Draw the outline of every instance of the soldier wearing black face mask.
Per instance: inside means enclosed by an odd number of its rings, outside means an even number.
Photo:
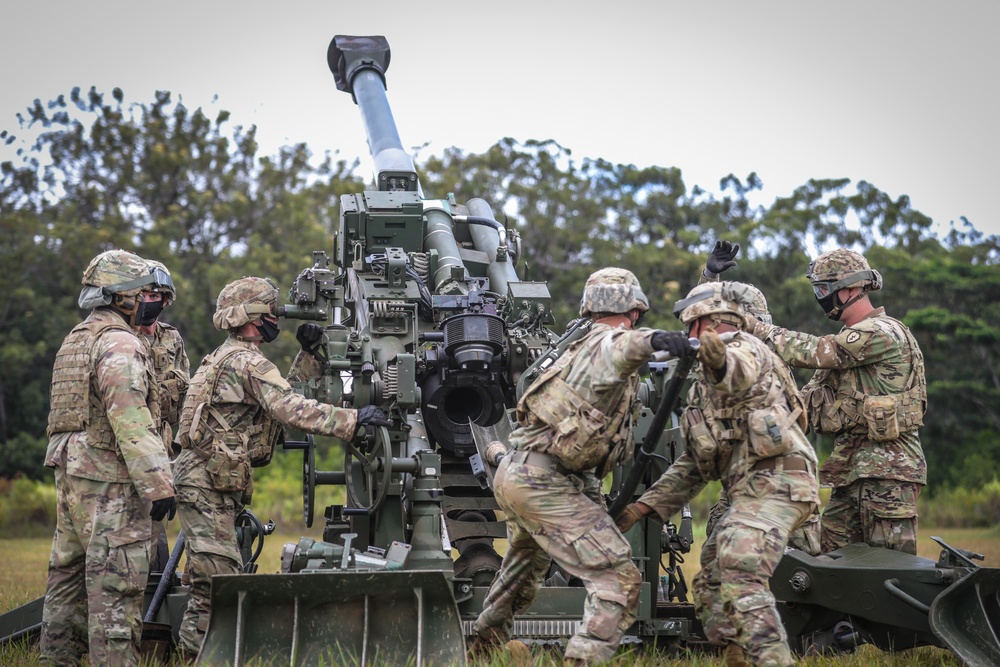
[[[180,450],[174,443],[174,434],[180,418],[180,412],[190,379],[190,364],[180,332],[173,326],[159,319],[164,310],[176,301],[176,290],[170,272],[162,263],[154,260],[147,260],[153,280],[148,290],[142,292],[142,301],[139,313],[139,332],[149,345],[158,388],[160,408],[160,431],[167,453],[173,458]],[[166,536],[162,522],[153,522],[154,548],[151,554],[150,571],[161,572],[169,556]]]
[[[331,435],[350,441],[361,426],[393,424],[378,406],[366,405],[357,409],[343,408],[305,398],[294,391],[275,365],[266,358],[259,347],[277,338],[278,289],[271,281],[258,277],[244,277],[225,286],[219,294],[213,325],[229,335],[217,349],[206,355],[193,377],[181,412],[178,440],[182,450],[172,464],[178,490],[178,514],[188,545],[187,574],[190,580],[190,597],[179,632],[179,648],[184,657],[194,658],[200,649],[207,627],[212,576],[240,573],[242,563],[237,545],[234,521],[241,509],[250,502],[253,487],[252,468],[268,465],[276,445],[283,440],[283,426],[321,435]],[[316,344],[323,334],[317,324],[318,332],[308,338],[300,337],[303,348]]]

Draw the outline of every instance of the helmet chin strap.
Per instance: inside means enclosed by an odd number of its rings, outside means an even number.
[[[141,296],[139,295],[132,297],[130,305],[126,306],[127,301],[125,296],[120,294],[115,294],[111,305],[118,313],[122,315],[128,325],[134,329],[138,328],[141,315]]]
[[[844,309],[856,302],[866,294],[867,290],[862,287],[858,294],[845,302],[835,306],[830,310],[825,313],[828,318],[834,321],[838,321]],[[834,294],[834,300],[839,302],[839,291]]]

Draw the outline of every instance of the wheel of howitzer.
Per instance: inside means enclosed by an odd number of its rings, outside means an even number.
[[[381,506],[387,495],[392,473],[392,460],[389,433],[387,427],[375,427],[374,443],[367,453],[360,450],[351,442],[346,443],[345,462],[345,470],[348,501],[352,508],[373,512]],[[381,479],[378,478],[381,467]]]

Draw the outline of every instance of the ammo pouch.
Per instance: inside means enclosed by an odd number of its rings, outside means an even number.
[[[767,408],[750,411],[747,418],[749,444],[752,451],[760,458],[769,458],[785,454],[792,450],[794,443],[794,439],[791,430],[800,414],[798,410],[790,414],[786,406],[776,404]]]
[[[823,434],[836,434],[844,429],[843,415],[840,410],[840,403],[837,399],[835,391],[832,386],[823,383],[803,388],[803,396],[809,417],[809,422],[816,433]]]
[[[603,462],[609,454],[611,443],[603,434],[609,418],[602,412],[591,405],[560,377],[551,377],[542,388],[526,397],[525,406],[533,415],[551,428],[555,434],[547,453],[557,458],[567,469],[578,472],[594,468]]]
[[[868,426],[868,437],[875,442],[881,442],[898,439],[900,432],[898,414],[900,405],[896,395],[882,395],[878,396],[865,396],[862,405],[862,415]]]
[[[720,479],[721,473],[716,462],[719,451],[719,444],[708,425],[700,408],[689,407],[684,410],[681,419],[682,430],[686,439],[686,448],[693,458],[700,473],[707,479]]]
[[[250,457],[245,438],[230,429],[224,417],[211,406],[203,403],[195,411],[189,436],[194,445],[194,451],[204,461],[213,489],[219,492],[243,492],[252,480]],[[202,427],[203,418],[202,413],[206,408],[226,431],[222,433],[217,433],[206,427]]]

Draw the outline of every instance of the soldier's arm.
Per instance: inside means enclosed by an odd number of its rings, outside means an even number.
[[[135,486],[147,499],[156,500],[174,495],[172,475],[168,456],[146,403],[146,397],[149,390],[145,355],[142,349],[143,343],[132,333],[112,330],[100,338],[96,350],[95,372],[98,395],[103,404],[122,456]]]
[[[723,393],[737,396],[745,392],[757,382],[761,373],[762,363],[752,347],[737,337],[726,346],[726,356],[725,375],[712,385],[719,391]],[[705,377],[712,376],[710,372]]]
[[[654,350],[651,341],[652,337],[656,330],[644,328],[627,331],[615,337],[609,337],[610,349],[608,350],[614,368],[620,378],[625,378],[638,370],[641,365],[649,360]]]
[[[306,382],[311,379],[322,376],[322,367],[318,359],[312,354],[299,350],[292,362],[287,378],[288,382]]]
[[[348,440],[353,437],[357,429],[357,410],[341,408],[309,399],[295,393],[273,363],[262,357],[249,366],[245,388],[249,395],[253,396],[269,414],[283,424],[307,432],[334,436]]]
[[[777,326],[757,322],[753,331],[754,335],[762,340],[788,364],[795,367],[821,369],[843,369],[870,364],[879,359],[882,353],[878,350],[883,347],[877,343],[878,333],[860,327],[846,328],[836,334],[818,336],[788,330]]]
[[[637,501],[649,507],[659,515],[661,521],[665,522],[703,489],[706,482],[697,469],[694,459],[685,451]]]

